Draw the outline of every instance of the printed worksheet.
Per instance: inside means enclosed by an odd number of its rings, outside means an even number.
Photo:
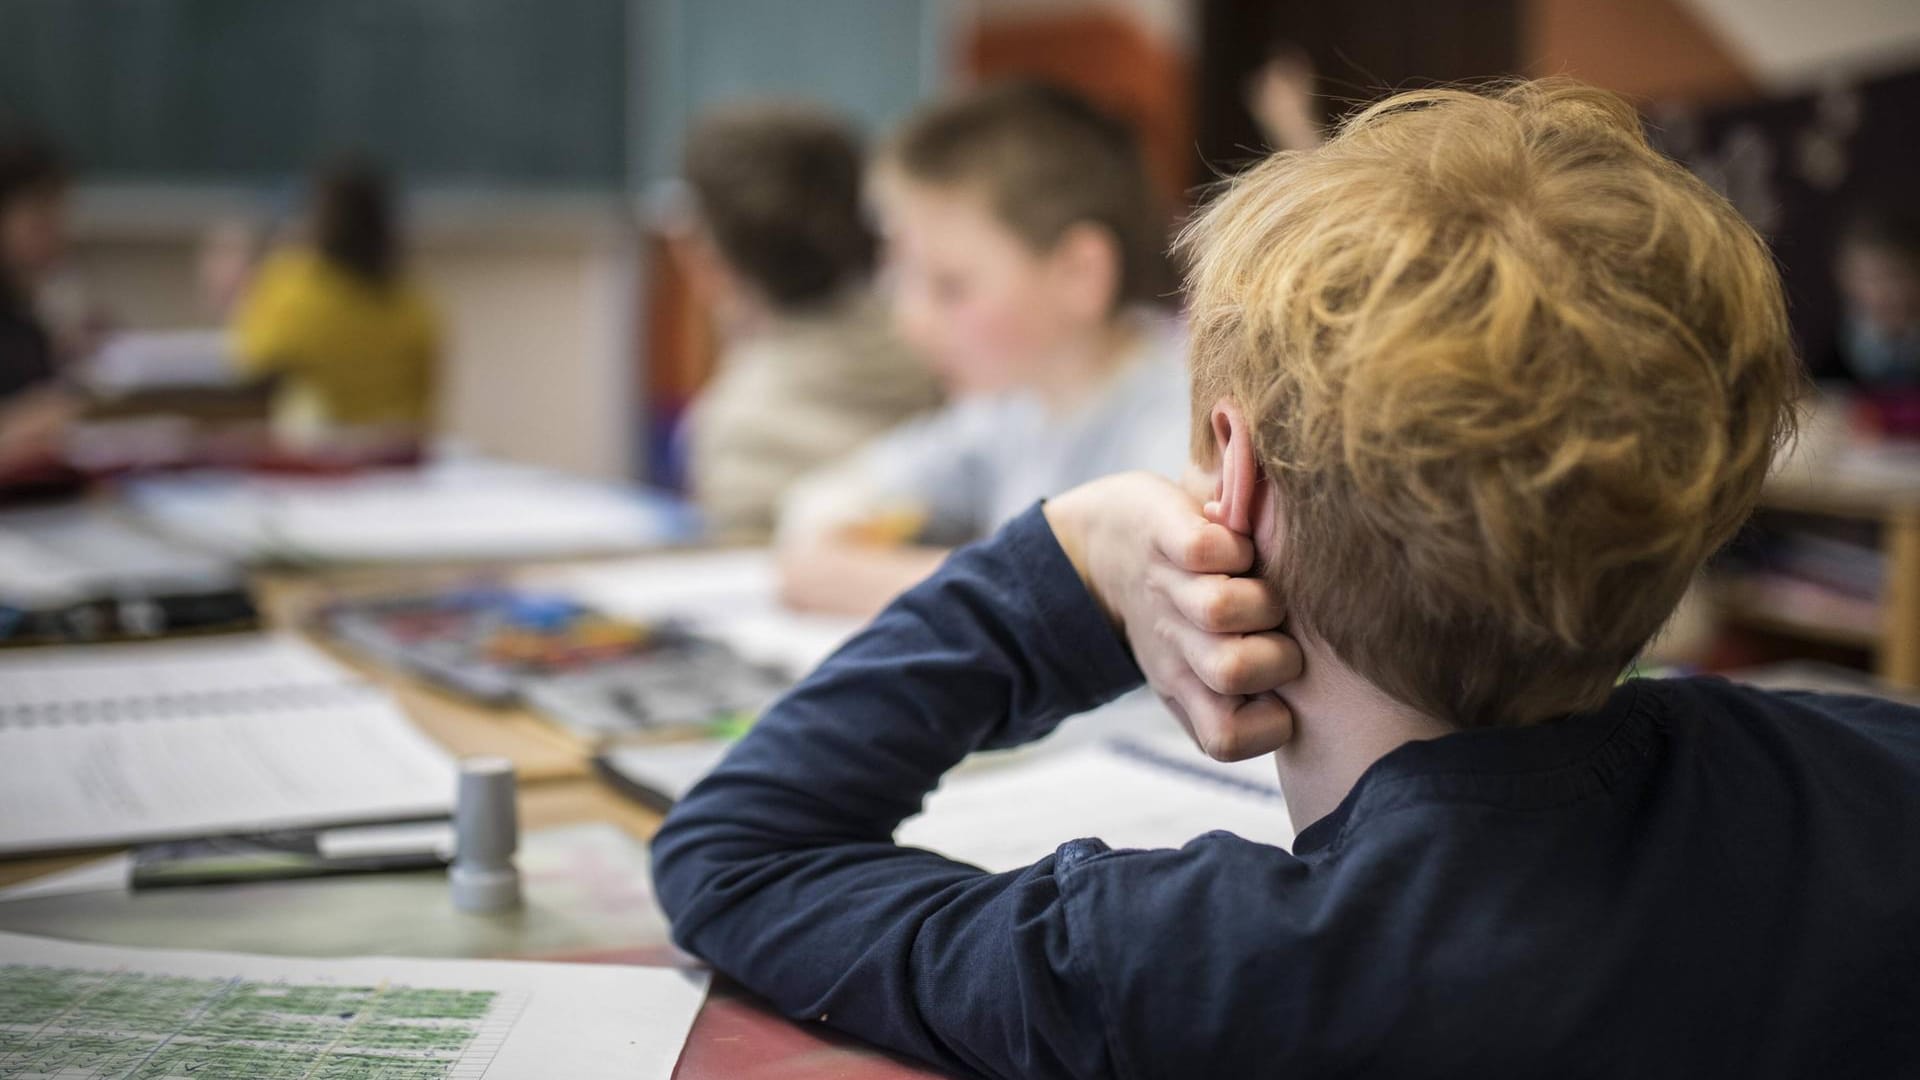
[[[321,960],[100,946],[0,933],[0,1077],[31,1080],[503,1080],[552,1077],[597,1080],[669,1078],[705,996],[707,975],[676,969],[499,961]]]

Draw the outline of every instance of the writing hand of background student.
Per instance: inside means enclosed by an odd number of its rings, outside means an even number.
[[[0,404],[0,476],[19,471],[44,466],[58,459],[62,450],[67,429],[77,413],[77,403],[65,392],[53,387],[28,390]]]
[[[1286,615],[1283,601],[1263,579],[1246,576],[1254,562],[1253,540],[1207,518],[1201,503],[1173,483],[1149,473],[1128,473],[1096,480],[1048,501],[1044,511],[1057,539],[1092,594],[1130,646],[1146,679],[1206,754],[1221,760],[1240,760],[1268,753],[1289,741],[1292,716],[1274,691],[1300,675],[1301,653],[1294,640],[1278,630]]]

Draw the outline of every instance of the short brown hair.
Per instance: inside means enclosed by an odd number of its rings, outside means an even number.
[[[18,202],[62,191],[71,181],[71,167],[56,145],[38,131],[0,119],[0,215]],[[9,280],[8,268],[0,264],[0,308],[26,306],[24,285]]]
[[[369,158],[356,154],[341,155],[317,171],[314,182],[315,247],[328,261],[373,284],[385,284],[397,274],[401,255],[401,244],[393,192],[384,171]]]
[[[1503,84],[1481,93],[1447,89],[1404,93],[1358,113],[1319,151],[1275,155],[1234,182],[1182,239],[1194,262],[1190,285],[1196,454],[1212,458],[1206,411],[1223,395],[1239,403],[1252,422],[1259,460],[1280,491],[1281,544],[1269,572],[1300,625],[1382,690],[1430,715],[1466,726],[1531,722],[1594,707],[1666,618],[1706,556],[1730,538],[1751,510],[1777,444],[1791,433],[1803,376],[1792,348],[1779,279],[1765,244],[1722,197],[1649,147],[1633,109],[1617,96],[1563,79]]]
[[[838,119],[813,107],[759,102],[718,109],[704,115],[693,128],[685,148],[685,173],[703,222],[724,260],[779,308],[798,308],[825,301],[872,273],[876,241],[864,216],[861,195],[864,167],[862,147],[857,135]]]
[[[1089,222],[1111,233],[1122,265],[1114,305],[1165,300],[1172,284],[1166,255],[1168,219],[1155,194],[1137,140],[1126,125],[1072,92],[1049,84],[1017,80],[991,83],[933,105],[910,118],[883,150],[883,160],[911,181],[932,185],[973,188],[985,196],[994,215],[1035,251],[1049,251],[1072,226]]]

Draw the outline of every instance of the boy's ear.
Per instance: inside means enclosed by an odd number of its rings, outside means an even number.
[[[1240,405],[1224,396],[1211,407],[1209,418],[1218,468],[1216,489],[1210,517],[1240,535],[1252,536],[1264,508],[1263,491],[1265,478],[1254,447],[1251,429]]]
[[[1049,260],[1053,265],[1064,294],[1063,298],[1077,315],[1090,320],[1104,321],[1111,312],[1120,287],[1121,265],[1118,244],[1110,230],[1088,221],[1071,225],[1055,244]]]

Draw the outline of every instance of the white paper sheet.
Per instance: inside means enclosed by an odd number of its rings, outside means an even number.
[[[217,329],[123,333],[111,338],[85,366],[83,380],[95,391],[107,396],[153,390],[234,386],[242,380],[232,363],[227,331]]]
[[[451,1080],[616,1080],[669,1078],[707,991],[707,975],[677,969],[487,961],[432,961],[399,959],[309,960],[238,954],[120,948],[0,933],[0,1075],[117,1078],[136,1075],[325,1076],[345,1080],[441,1077]]]
[[[282,637],[217,637],[189,641],[23,651],[0,656],[0,853],[13,854],[242,831],[398,819],[447,813],[451,809],[455,769],[449,756],[417,731],[390,700],[305,644]]]
[[[713,770],[733,745],[730,740],[700,739],[691,741],[614,747],[602,755],[605,763],[629,781],[673,801],[683,798],[705,775]]]
[[[1111,742],[1025,756],[1001,764],[953,773],[928,800],[925,812],[903,824],[895,835],[899,844],[925,848],[998,872],[1030,865],[1071,839],[1099,838],[1114,848],[1173,848],[1212,830],[1224,830],[1254,841],[1289,847],[1294,833],[1269,759],[1224,766],[1207,759],[1191,746],[1169,739],[1153,743]]]

